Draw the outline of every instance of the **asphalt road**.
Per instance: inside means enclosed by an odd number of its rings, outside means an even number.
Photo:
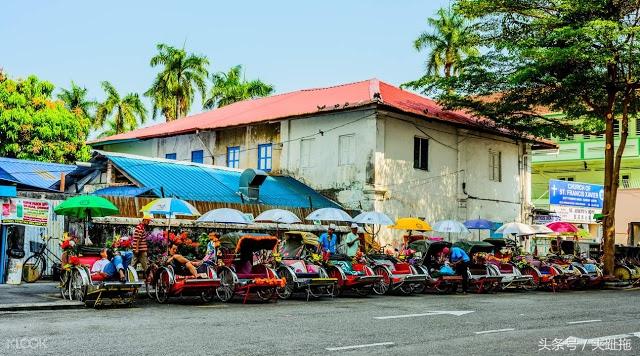
[[[141,301],[137,307],[99,310],[85,309],[61,311],[8,312],[0,314],[0,355],[90,355],[99,354],[122,355],[325,355],[329,354],[368,355],[523,355],[562,354],[611,355],[640,355],[640,291],[577,291],[557,293],[544,292],[446,296],[432,295],[326,299],[310,301],[298,300],[264,304],[214,303],[202,305],[193,300],[175,301],[167,305],[157,305],[150,301]],[[610,342],[593,340],[602,337]],[[632,350],[614,351],[626,347]]]

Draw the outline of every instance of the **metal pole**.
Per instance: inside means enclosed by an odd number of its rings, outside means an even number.
[[[0,224],[0,235],[1,239],[0,246],[0,284],[5,284],[5,276],[7,261],[7,228],[3,225]]]

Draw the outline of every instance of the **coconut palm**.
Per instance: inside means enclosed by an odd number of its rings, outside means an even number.
[[[157,75],[150,89],[144,95],[150,97],[153,103],[153,119],[160,111],[168,122],[187,115],[193,102],[195,91],[199,91],[204,102],[206,93],[206,79],[208,75],[207,67],[209,63],[207,57],[187,53],[184,49],[180,49],[164,44],[157,44],[158,53],[150,61],[151,67],[162,66],[161,70]]]
[[[414,42],[414,47],[419,51],[426,49],[430,51],[426,63],[427,75],[439,76],[442,72],[447,79],[453,75],[457,75],[460,69],[459,65],[465,57],[478,55],[478,37],[468,21],[454,10],[441,8],[434,17],[427,19],[428,24],[432,28],[433,32],[423,32]]]
[[[97,127],[101,127],[106,123],[110,128],[107,132],[111,134],[120,134],[137,128],[139,124],[145,123],[146,119],[147,111],[137,93],[129,93],[122,98],[112,84],[107,81],[103,81],[101,85],[107,96],[104,102],[100,103],[97,108],[95,123]]]
[[[211,78],[212,82],[212,86],[210,90],[209,96],[202,106],[206,109],[225,106],[239,101],[267,96],[273,93],[274,87],[259,80],[255,80],[247,81],[244,76],[241,64],[233,67],[227,72],[220,72],[213,74]]]
[[[57,95],[59,99],[63,101],[66,108],[76,114],[93,120],[91,110],[97,106],[97,101],[87,99],[88,90],[84,87],[77,86],[72,80],[70,89],[62,88],[60,93]]]

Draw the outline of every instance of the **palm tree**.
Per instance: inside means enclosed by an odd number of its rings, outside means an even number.
[[[446,78],[459,74],[459,65],[465,57],[478,55],[478,37],[469,22],[461,15],[450,9],[442,8],[438,10],[436,17],[429,18],[427,21],[433,32],[423,32],[414,42],[415,49],[419,51],[426,49],[430,50],[426,65],[428,75],[439,76],[442,72]]]
[[[147,111],[137,93],[130,93],[122,98],[112,84],[107,81],[103,81],[101,85],[107,96],[104,102],[100,103],[97,108],[95,123],[97,127],[101,127],[106,123],[110,128],[106,133],[113,134],[120,134],[137,128],[139,124],[145,123],[146,119]]]
[[[162,70],[158,73],[150,89],[144,94],[152,99],[153,105],[153,119],[159,111],[164,115],[168,122],[187,115],[193,102],[195,89],[199,91],[204,102],[206,93],[206,79],[208,75],[207,67],[209,63],[207,57],[189,54],[183,49],[178,49],[165,44],[157,44],[158,53],[150,61],[150,67],[163,66]]]
[[[60,93],[57,95],[59,99],[63,101],[66,108],[76,114],[93,120],[91,110],[97,106],[97,102],[94,100],[88,100],[87,97],[88,90],[84,87],[80,87],[72,81],[70,90],[62,88]]]
[[[234,66],[227,73],[221,72],[213,74],[211,78],[212,82],[212,86],[210,90],[209,96],[202,106],[206,109],[220,107],[244,100],[267,96],[273,93],[274,87],[259,80],[253,80],[249,81],[245,80],[241,65]]]

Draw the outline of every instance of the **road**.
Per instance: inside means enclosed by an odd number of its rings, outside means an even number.
[[[362,355],[514,355],[566,354],[609,355],[640,354],[640,291],[577,291],[556,293],[547,292],[452,295],[387,296],[362,298],[346,297],[335,299],[309,301],[299,300],[263,304],[217,303],[202,305],[193,300],[180,300],[164,306],[143,300],[135,307],[97,310],[85,309],[63,311],[11,312],[0,314],[0,354],[75,355],[109,354],[116,355],[329,355],[333,354]],[[583,339],[611,336],[613,341],[607,345],[603,342],[565,341],[571,336]],[[622,339],[613,335],[623,335],[628,351],[602,351],[623,347]],[[564,351],[557,349],[562,339]]]

